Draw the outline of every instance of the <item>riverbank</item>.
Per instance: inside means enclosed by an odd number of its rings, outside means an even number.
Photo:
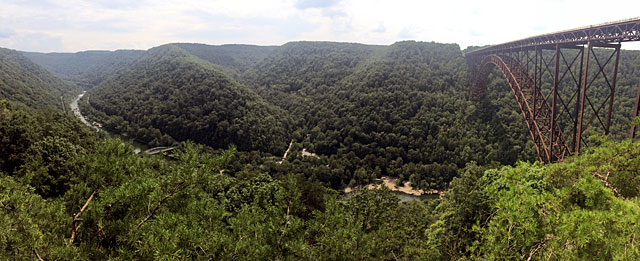
[[[416,196],[433,195],[437,195],[441,198],[444,194],[444,191],[440,191],[434,189],[426,191],[420,189],[416,190],[411,187],[410,181],[405,182],[400,186],[396,185],[397,181],[397,178],[385,176],[378,180],[382,182],[379,184],[370,184],[366,186],[369,189],[379,189],[383,187],[383,186],[394,192],[400,192],[409,195]],[[346,194],[358,191],[363,186],[358,186],[353,188],[349,187],[345,188],[343,192]]]
[[[78,103],[81,98],[85,95],[86,91],[82,91],[84,92],[80,94],[71,102],[70,106],[73,113],[81,122],[99,132],[101,131],[110,136],[116,136],[131,143],[134,147],[134,152],[137,154],[143,151],[150,149],[148,145],[137,142],[136,141],[126,137],[112,133],[100,128],[103,125],[98,123],[97,124],[93,124],[88,121],[82,114],[79,108]]]
[[[79,109],[78,103],[81,98],[85,95],[86,91],[82,91],[84,92],[80,94],[71,102],[70,107],[73,113],[81,122],[97,131],[98,131],[102,130],[99,127],[89,123],[81,113]]]

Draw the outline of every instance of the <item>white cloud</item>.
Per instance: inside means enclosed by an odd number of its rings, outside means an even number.
[[[489,1],[460,0],[456,1],[395,0],[389,1],[354,0],[268,0],[221,0],[209,1],[187,0],[146,0],[142,1],[120,0],[31,0],[23,1],[5,0],[0,9],[0,46],[21,50],[50,51],[77,51],[91,49],[145,49],[171,42],[200,42],[212,44],[241,43],[268,45],[279,45],[289,41],[304,40],[319,40],[387,44],[406,39],[452,43],[457,43],[462,46],[494,44],[544,33],[637,16],[637,12],[640,8],[640,1],[611,4],[593,1],[558,0],[545,0],[524,2],[503,0]],[[40,39],[40,44],[35,45],[33,39]]]

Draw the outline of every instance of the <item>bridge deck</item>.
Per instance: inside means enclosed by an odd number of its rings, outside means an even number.
[[[157,147],[149,149],[143,152],[146,154],[151,155],[159,154],[157,153],[162,153],[173,150],[176,148],[174,147]]]
[[[512,50],[533,49],[537,46],[554,46],[557,44],[565,44],[580,45],[585,44],[590,41],[596,44],[603,44],[636,41],[640,41],[640,17],[577,28],[563,31],[530,37],[523,39],[485,47],[466,53],[467,56],[475,56],[501,52]]]

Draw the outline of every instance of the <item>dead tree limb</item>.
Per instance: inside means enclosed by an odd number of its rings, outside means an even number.
[[[153,209],[149,213],[149,208],[148,210],[148,214],[137,226],[137,228],[139,228],[146,222],[154,216],[158,209],[162,206],[164,202],[173,196],[177,193],[184,188],[183,183],[178,183],[169,194],[165,195]]]
[[[75,238],[77,234],[77,230],[79,226],[79,224],[78,224],[80,220],[79,218],[81,214],[85,211],[97,192],[98,192],[98,189],[95,189],[85,203],[81,209],[78,213],[74,215],[72,223],[72,231],[71,236],[69,242],[70,245],[73,244]]]
[[[604,186],[610,189],[611,189],[615,196],[616,196],[624,200],[626,198],[620,194],[615,187],[612,186],[608,181],[608,179],[610,175],[610,171],[607,171],[607,172],[606,176],[596,173],[592,174],[599,179],[602,182]]]
[[[42,259],[42,258],[37,251],[38,250],[33,249],[35,250],[33,250],[36,256],[39,261],[44,261],[44,259]]]

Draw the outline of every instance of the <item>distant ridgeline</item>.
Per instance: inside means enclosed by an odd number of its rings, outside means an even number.
[[[0,48],[0,99],[4,99],[23,104],[31,108],[52,108],[60,111],[65,110],[72,98],[80,90],[74,85],[61,80],[53,75],[49,72],[27,58],[20,52],[8,49]]]
[[[91,51],[72,54],[23,53],[28,57],[61,78],[89,90],[80,105],[84,113],[110,130],[153,145],[171,145],[188,139],[220,150],[235,144],[244,163],[264,171],[283,172],[273,159],[281,156],[293,139],[292,151],[284,162],[296,171],[315,178],[336,188],[369,183],[384,175],[397,177],[423,189],[440,189],[446,187],[448,183],[467,162],[474,161],[481,165],[498,164],[513,164],[519,160],[535,160],[535,152],[522,118],[504,80],[490,75],[486,99],[479,104],[469,102],[468,79],[466,65],[458,45],[407,41],[387,46],[326,42],[293,42],[280,46],[225,45],[219,46],[181,43],[164,45],[145,51]],[[637,66],[633,63],[640,54],[636,51],[622,51],[619,72],[616,109],[624,111],[632,99]],[[614,129],[622,129],[629,121],[618,112],[613,120]],[[302,157],[302,149],[317,153],[319,158]]]
[[[23,55],[45,68],[61,79],[74,83],[84,89],[89,89],[99,84],[107,78],[116,73],[118,70],[125,69],[139,58],[145,54],[145,51],[139,50],[119,50],[114,52],[106,51],[89,51],[74,53],[49,53],[23,52]]]

